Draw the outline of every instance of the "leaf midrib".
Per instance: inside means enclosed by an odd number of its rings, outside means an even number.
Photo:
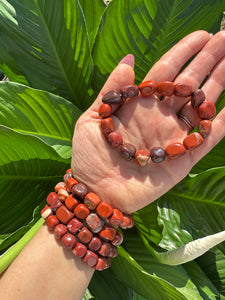
[[[37,136],[38,137],[42,137],[40,136],[46,137],[52,139],[56,139],[64,141],[68,143],[71,143],[71,139],[69,138],[65,138],[65,137],[50,135],[52,136],[42,133],[41,133],[29,131],[18,129],[12,129],[15,130],[20,133],[24,134]]]

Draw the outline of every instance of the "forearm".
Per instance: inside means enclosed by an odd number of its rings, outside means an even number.
[[[14,299],[18,300],[35,299],[49,300],[54,299],[63,299],[70,300],[81,299],[89,283],[94,272],[94,270],[82,261],[79,257],[75,257],[71,250],[63,248],[61,244],[56,241],[54,235],[49,233],[47,227],[43,226],[10,266],[1,277],[0,295],[0,299],[8,300]]]

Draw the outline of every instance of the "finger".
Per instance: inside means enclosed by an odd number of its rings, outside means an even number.
[[[225,39],[225,31],[224,31],[218,33],[213,37],[210,40],[204,47],[196,56],[192,61],[176,79],[174,82],[177,83],[184,83],[192,86],[193,91],[199,87],[206,77],[212,70],[225,54],[225,49],[224,45]],[[186,97],[180,98],[176,97],[166,98],[165,102],[173,108],[177,112],[190,100]]]

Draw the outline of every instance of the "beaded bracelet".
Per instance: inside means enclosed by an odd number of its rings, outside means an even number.
[[[47,203],[41,212],[41,216],[46,220],[46,224],[49,230],[54,232],[56,240],[61,240],[64,247],[71,248],[74,254],[79,257],[90,266],[100,271],[109,268],[111,263],[110,259],[117,256],[117,246],[121,244],[123,240],[123,235],[120,229],[125,229],[133,227],[134,221],[132,214],[124,214],[118,209],[114,208],[106,202],[101,200],[98,195],[88,190],[87,186],[74,178],[70,168],[64,176],[64,181],[58,183],[55,187],[55,192],[50,192],[47,198]]]
[[[100,126],[101,130],[110,144],[115,148],[118,148],[122,156],[128,161],[133,160],[139,165],[143,167],[147,165],[150,158],[153,163],[160,163],[167,157],[170,159],[175,159],[183,155],[188,150],[192,150],[201,144],[209,134],[211,129],[211,119],[215,116],[216,112],[215,106],[212,102],[206,101],[204,92],[200,89],[194,90],[188,85],[180,83],[174,84],[173,82],[167,81],[161,82],[157,84],[153,81],[144,81],[139,86],[131,85],[121,87],[120,91],[112,90],[105,94],[102,99],[103,104],[99,108],[99,115],[101,118],[101,122]],[[124,143],[121,134],[114,130],[114,125],[112,117],[111,119],[112,111],[112,105],[117,104],[122,105],[129,98],[135,98],[140,94],[144,97],[152,96],[156,92],[161,96],[171,96],[173,95],[181,97],[190,97],[192,107],[196,109],[201,120],[198,126],[198,132],[194,132],[190,134],[184,139],[182,143],[178,142],[170,144],[164,149],[158,146],[150,149],[150,151],[143,149],[137,151],[134,145],[128,143]],[[180,119],[183,119],[190,129],[193,129],[188,119],[182,115]]]

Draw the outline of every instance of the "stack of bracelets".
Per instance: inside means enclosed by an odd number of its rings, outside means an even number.
[[[155,163],[160,163],[167,157],[170,159],[175,159],[186,153],[186,150],[192,150],[202,143],[209,134],[211,129],[211,119],[215,116],[216,112],[215,106],[212,102],[206,101],[204,92],[200,89],[192,90],[191,86],[181,83],[174,84],[173,82],[167,81],[161,82],[157,84],[153,81],[144,81],[139,86],[131,85],[121,87],[120,91],[112,90],[105,94],[102,99],[103,105],[102,103],[99,109],[99,115],[101,118],[101,130],[112,147],[118,148],[122,156],[127,160],[132,160],[142,167],[146,166],[151,157],[151,161]],[[120,106],[129,98],[135,98],[140,94],[144,97],[152,96],[156,92],[160,96],[171,96],[173,95],[181,97],[189,97],[191,102],[192,107],[198,111],[198,115],[201,120],[198,127],[198,132],[194,132],[190,134],[181,142],[172,143],[164,149],[158,146],[154,147],[149,150],[144,149],[136,150],[135,146],[129,143],[124,143],[121,134],[114,130],[114,125],[112,117],[112,105],[116,104]],[[189,129],[194,129],[188,118],[180,114],[179,118],[185,122]]]
[[[88,190],[87,186],[74,178],[70,168],[64,176],[64,181],[58,183],[55,187],[55,192],[51,192],[47,198],[47,205],[41,210],[41,216],[46,220],[46,224],[49,230],[54,232],[56,239],[60,240],[65,248],[71,248],[74,254],[79,257],[90,266],[100,271],[110,267],[110,259],[117,256],[117,245],[121,244],[123,240],[123,235],[121,229],[125,229],[133,227],[134,221],[132,215],[122,213],[119,209],[115,209],[105,201],[101,201],[98,195]]]

